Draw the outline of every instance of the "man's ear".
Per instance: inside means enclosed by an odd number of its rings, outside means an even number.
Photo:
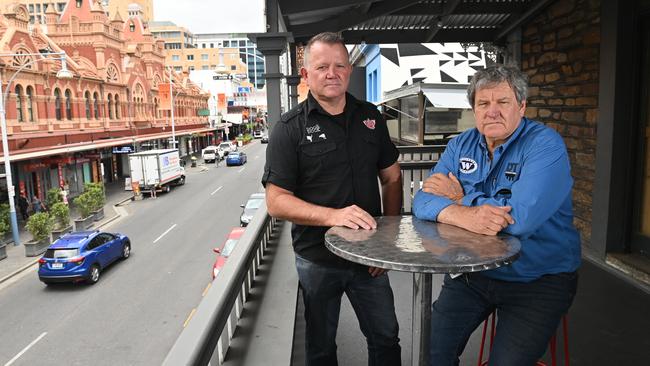
[[[520,107],[520,117],[524,117],[527,103],[525,99],[521,104]]]
[[[300,72],[301,77],[306,81],[308,80],[308,73],[305,67],[301,67]]]

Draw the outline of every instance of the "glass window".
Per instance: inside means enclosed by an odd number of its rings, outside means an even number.
[[[62,110],[60,90],[57,87],[54,92],[55,100],[55,109],[56,119],[58,120],[62,120]]]
[[[232,239],[228,239],[224,245],[222,252],[221,250],[221,255],[225,257],[228,257],[231,253],[232,251],[235,247],[238,241],[239,240]]]
[[[231,65],[231,70],[236,70],[237,69],[236,65]]]
[[[35,10],[36,8],[36,13],[41,13],[41,4],[36,4],[35,7],[36,7]],[[45,5],[44,6],[45,8]]]
[[[195,67],[193,66],[189,66],[188,70],[190,71],[194,71],[195,69]]]
[[[91,119],[91,108],[90,93],[91,92],[87,91],[85,93],[85,111],[86,117],[87,119]]]
[[[180,61],[180,55],[172,55],[172,61]]]
[[[210,43],[210,48],[214,48],[214,43]]]
[[[135,30],[135,25],[134,23],[130,23],[129,28],[131,32],[134,32]]]
[[[419,114],[419,105],[418,96],[405,97],[401,101],[401,111],[404,113],[400,113],[400,131],[402,139],[408,140],[412,142],[418,142],[418,132],[419,122],[417,117]]]
[[[68,120],[72,120],[71,98],[71,91],[68,89],[66,89],[65,94],[66,102],[65,100],[66,106],[66,116]]]
[[[202,65],[201,69],[204,70],[209,70],[209,66],[207,65]]]
[[[57,7],[59,12],[62,12],[66,4],[65,2],[61,3],[57,3]]]
[[[16,101],[17,121],[20,122],[24,122],[23,103],[22,88],[19,84],[15,87]]]
[[[207,54],[201,54],[201,60],[207,61],[208,60],[208,56],[210,55]]]
[[[194,60],[194,55],[187,55],[187,60],[191,61]]]
[[[206,48],[206,44],[204,43],[202,43],[202,48]]]
[[[26,103],[27,111],[29,119],[30,122],[34,122],[33,105],[33,88],[29,85],[26,90]]]
[[[98,94],[96,91],[94,94],[94,117],[95,119],[99,119],[99,99]]]
[[[175,65],[174,70],[178,72],[182,71],[182,67],[180,66],[176,66]]]
[[[240,40],[239,43],[239,47],[246,47],[246,41],[244,40]]]
[[[44,255],[45,258],[71,258],[77,256],[79,252],[79,250],[75,248],[71,249],[48,249]]]
[[[230,47],[230,41],[223,41],[223,47]]]
[[[252,200],[248,200],[245,206],[245,209],[258,209],[261,205],[264,200],[265,199],[254,199]]]
[[[115,97],[115,118],[118,119],[120,118],[120,108],[119,95],[116,94]]]
[[[112,95],[110,94],[108,94],[108,105],[109,119],[114,119],[113,106],[113,102]]]
[[[33,13],[34,11],[34,6],[33,4],[29,4],[29,13]]]

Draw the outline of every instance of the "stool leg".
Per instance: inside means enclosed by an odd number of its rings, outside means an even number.
[[[556,339],[556,335],[554,334],[551,338],[550,342],[551,362],[552,366],[557,366],[557,356]]]
[[[482,366],[483,362],[483,355],[486,337],[487,328],[488,324],[488,320],[486,319],[483,326],[482,337],[480,349],[478,362],[477,366]]]
[[[569,354],[568,333],[568,328],[567,315],[566,315],[562,317],[563,333],[564,354],[565,360],[565,366],[569,366],[570,363],[569,358]]]

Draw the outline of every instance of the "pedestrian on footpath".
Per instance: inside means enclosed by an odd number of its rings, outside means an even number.
[[[307,365],[337,365],[336,338],[342,294],[346,294],[352,304],[368,346],[368,365],[401,365],[401,356],[393,293],[385,270],[349,262],[328,251],[324,244],[324,234],[331,226],[342,226],[362,230],[374,229],[377,225],[373,216],[382,216],[382,198],[384,215],[399,215],[401,207],[401,173],[397,161],[399,153],[389,136],[386,122],[373,104],[354,98],[347,90],[352,69],[346,47],[342,39],[336,33],[323,33],[313,37],[305,47],[304,66],[300,73],[310,88],[307,99],[287,113],[274,125],[267,150],[267,159],[262,181],[266,189],[266,201],[270,215],[293,222],[292,235],[297,270],[305,305]],[[381,196],[378,178],[383,192]]]
[[[45,205],[42,202],[38,197],[39,196],[35,195],[32,197],[32,201],[31,203],[32,207],[32,211],[35,213],[37,213],[45,211],[46,209]]]
[[[19,197],[18,198],[18,205],[23,221],[26,221],[28,218],[28,214],[29,202],[24,193],[21,193]]]

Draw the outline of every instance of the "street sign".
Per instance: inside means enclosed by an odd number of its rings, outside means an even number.
[[[113,147],[112,152],[112,153],[117,154],[129,154],[134,152],[133,147],[131,146],[123,146],[121,147]]]
[[[238,93],[250,93],[250,87],[238,87]]]
[[[233,78],[232,75],[224,74],[219,74],[217,75],[213,75],[213,80],[231,80]]]

